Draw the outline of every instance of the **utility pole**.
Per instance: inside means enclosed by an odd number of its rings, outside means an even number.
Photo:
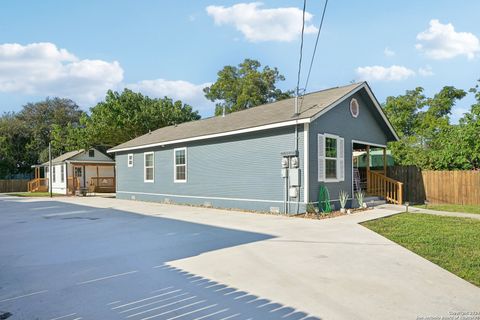
[[[49,142],[48,150],[49,154],[49,186],[50,198],[54,197],[53,196],[52,191],[52,165],[51,148],[51,142]]]

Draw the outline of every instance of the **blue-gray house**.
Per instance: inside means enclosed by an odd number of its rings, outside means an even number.
[[[364,151],[368,153],[373,149],[385,150],[387,142],[399,139],[367,83],[363,82],[307,94],[295,102],[294,98],[280,101],[229,114],[162,128],[119,145],[107,151],[116,155],[117,189],[117,198],[253,210],[293,213],[305,211],[308,203],[318,203],[319,185],[327,186],[333,204],[338,206],[338,195],[341,190],[348,192],[351,197],[358,190],[380,195],[393,202],[401,202],[401,191],[395,181],[386,177],[386,163],[379,167],[366,166],[358,167],[353,160],[353,152]]]

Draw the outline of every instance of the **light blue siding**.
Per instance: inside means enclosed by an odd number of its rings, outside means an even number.
[[[269,211],[271,207],[277,207],[282,211],[284,196],[284,182],[281,176],[281,152],[294,151],[294,126],[291,126],[225,137],[141,150],[117,153],[116,157],[117,175],[117,197],[121,198],[163,202],[167,198],[170,202],[202,205],[209,201],[213,207],[230,208],[237,208],[249,210]],[[174,148],[187,147],[187,183],[174,183]],[[155,151],[155,183],[144,183],[144,152]],[[303,125],[298,125],[299,137],[299,156],[301,173],[303,174]],[[127,167],[127,153],[134,153],[134,167]],[[298,205],[290,204],[290,212],[296,212]],[[303,202],[303,185],[298,199]],[[298,209],[301,213],[304,209],[304,205],[300,205]]]
[[[362,141],[380,145],[386,145],[389,138],[389,132],[383,120],[370,99],[364,90],[363,90],[344,101],[311,123],[309,129],[309,156],[310,202],[318,202],[318,195],[319,185],[322,184],[326,186],[330,193],[330,198],[334,200],[339,198],[339,192],[343,190],[349,193],[352,198],[352,140]],[[318,160],[317,135],[326,133],[334,134],[344,138],[345,156],[345,180],[342,182],[318,182]],[[352,117],[350,110],[350,102],[352,98],[356,98],[360,106],[360,112],[357,118]],[[338,208],[339,203],[335,200],[334,205]]]

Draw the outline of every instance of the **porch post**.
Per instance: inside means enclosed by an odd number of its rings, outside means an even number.
[[[384,175],[386,178],[387,174],[387,159],[386,148],[387,147],[383,148],[383,167]]]
[[[366,153],[367,151],[366,158],[366,169],[367,187],[367,194],[370,193],[370,157],[370,147],[368,144],[366,147]]]

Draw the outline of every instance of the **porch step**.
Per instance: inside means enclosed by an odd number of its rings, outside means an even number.
[[[365,203],[366,203],[368,207],[373,207],[386,204],[386,200],[382,197],[374,196],[368,196],[370,197],[365,197],[364,202]]]

